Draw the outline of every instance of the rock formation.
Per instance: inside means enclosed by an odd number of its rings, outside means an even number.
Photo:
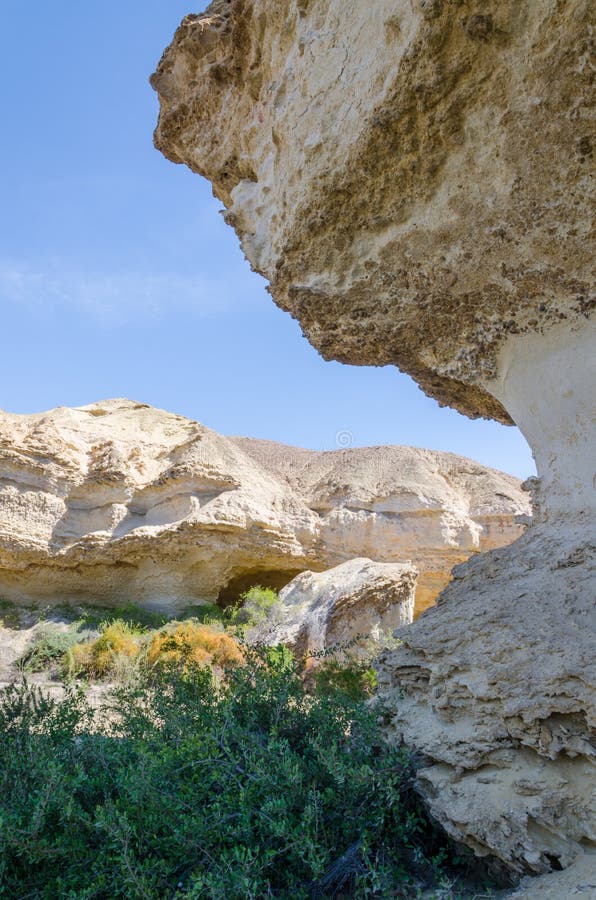
[[[587,900],[596,897],[596,860],[594,854],[589,851],[578,856],[572,865],[565,870],[535,878],[525,878],[522,882],[523,886],[511,896],[512,900]]]
[[[319,452],[247,438],[234,438],[235,443],[277,479],[297,493],[317,516],[318,568],[325,569],[362,555],[381,562],[413,561],[419,572],[416,590],[416,615],[432,604],[448,581],[453,567],[475,553],[508,544],[523,533],[526,514],[530,512],[529,498],[516,479],[453,454],[403,447],[378,447]]]
[[[279,588],[305,569],[325,569],[366,553],[388,563],[413,559],[422,570],[420,605],[426,605],[447,581],[452,567],[483,547],[511,542],[522,530],[513,517],[527,511],[527,498],[516,479],[451,454],[399,447],[373,448],[322,453],[240,438],[228,439],[190,420],[129,401],[112,400],[77,409],[59,409],[33,416],[0,414],[0,597],[18,601],[119,603],[138,602],[174,611],[200,601],[234,601],[240,592],[258,581]]]
[[[300,654],[319,651],[354,642],[353,650],[356,654],[360,646],[366,649],[375,644],[382,645],[397,627],[410,624],[413,617],[416,570],[411,564],[380,563],[365,559],[354,559],[320,573],[308,571],[296,576],[280,593],[280,607],[276,621],[258,630],[259,640],[272,645],[282,643],[292,647]]]
[[[217,598],[229,572],[261,567],[294,575],[305,568],[305,547],[312,539],[312,517],[304,505],[229,440],[194,422],[127,401],[110,401],[78,409],[59,409],[35,416],[1,415],[0,424],[0,595],[12,600],[79,601],[87,595],[92,602],[144,602],[173,610],[198,600]]]
[[[420,789],[445,827],[480,853],[499,857],[512,871],[538,873],[566,865],[595,836],[587,792],[594,719],[594,577],[591,565],[596,501],[594,474],[594,318],[591,169],[593,157],[592,5],[586,0],[383,0],[345,4],[337,0],[215,0],[204,14],[185,18],[152,79],[162,104],[155,145],[168,156],[210,179],[253,267],[267,277],[274,300],[299,320],[305,334],[326,358],[357,364],[395,364],[413,376],[428,394],[466,414],[517,423],[532,446],[538,469],[536,523],[515,545],[472,560],[443,595],[441,603],[410,628],[403,647],[387,658],[387,701],[395,708],[391,732],[427,756]]]
[[[436,607],[427,611],[413,628],[396,632],[403,645],[382,655],[380,663],[381,693],[391,711],[387,723],[389,733],[415,747],[426,759],[417,777],[432,813],[453,837],[470,845],[480,855],[495,855],[514,871],[541,871],[569,865],[583,845],[596,839],[596,771],[593,746],[595,665],[594,644],[594,550],[581,538],[553,540],[548,532],[536,525],[518,541],[515,555],[510,547],[488,553],[455,568],[452,582],[440,596]]]

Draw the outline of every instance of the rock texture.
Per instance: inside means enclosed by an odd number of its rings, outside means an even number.
[[[405,447],[379,447],[318,452],[247,438],[235,438],[234,442],[270,473],[298,494],[317,517],[320,568],[326,568],[356,557],[364,556],[382,562],[413,561],[419,572],[416,590],[416,614],[433,604],[440,591],[448,583],[453,566],[465,560],[472,554],[508,544],[522,534],[525,526],[516,521],[530,512],[529,498],[516,479],[456,455]]]
[[[426,612],[414,627],[396,632],[404,645],[383,655],[380,672],[383,698],[391,711],[387,723],[389,734],[415,747],[426,758],[417,778],[433,814],[453,837],[470,845],[481,856],[496,856],[517,872],[542,872],[569,865],[584,846],[596,841],[596,754],[593,741],[596,722],[595,590],[596,586],[596,548],[586,535],[566,534],[554,539],[549,529],[537,524],[512,546],[488,553],[455,568],[451,585],[440,595],[437,607]]]
[[[593,5],[586,0],[383,0],[345,4],[339,0],[215,0],[205,13],[185,18],[152,79],[162,104],[155,145],[170,158],[209,178],[253,266],[268,278],[274,300],[299,320],[305,334],[325,357],[355,364],[395,364],[412,375],[428,394],[466,414],[517,423],[532,446],[538,467],[536,526],[511,547],[473,560],[444,594],[439,606],[422,616],[386,664],[394,733],[428,757],[419,783],[433,811],[451,832],[483,854],[496,855],[513,871],[541,872],[567,864],[594,834],[587,786],[595,692],[588,664],[594,652],[594,581],[588,546],[595,541],[596,487],[594,468],[596,370],[593,274]]]
[[[511,414],[484,384],[496,376],[498,349],[508,335],[541,331],[560,321],[584,317],[590,308],[591,206],[589,178],[595,140],[592,128],[591,3],[587,0],[419,0],[376,0],[375,4],[337,0],[215,0],[203,14],[186,16],[151,80],[162,104],[155,145],[174,162],[182,162],[211,181],[253,267],[269,279],[274,300],[298,319],[308,339],[327,357],[355,364],[398,364],[430,394],[470,415],[488,415],[509,423]]]
[[[596,896],[596,854],[588,852],[580,855],[569,868],[563,871],[554,873],[533,879],[523,879],[523,886],[511,896],[513,900],[593,900]]]
[[[319,651],[354,642],[353,651],[358,652],[359,645],[370,649],[371,644],[382,644],[397,627],[410,624],[413,618],[416,569],[410,564],[379,563],[363,558],[352,560],[321,573],[307,571],[294,578],[280,593],[281,608],[277,614],[279,621],[259,631],[259,639],[270,644],[282,643],[291,646],[300,654]]]
[[[196,602],[235,599],[239,592],[259,580],[279,588],[305,569],[325,569],[356,556],[373,555],[379,560],[401,562],[413,558],[423,573],[419,605],[427,605],[447,580],[452,566],[480,549],[509,542],[522,530],[513,517],[528,510],[528,499],[515,479],[451,454],[396,447],[318,453],[260,441],[226,438],[188,419],[125,400],[112,400],[77,409],[59,409],[33,416],[0,414],[0,596],[20,602],[35,600],[106,603],[139,602],[173,610]]]
[[[305,548],[312,540],[312,516],[303,504],[229,440],[194,422],[127,401],[110,401],[78,409],[59,409],[35,416],[1,415],[0,426],[0,595],[19,602],[34,599],[80,600],[85,595],[95,602],[146,602],[173,609],[198,599],[214,599],[235,567],[245,571],[258,566],[296,574],[305,567]]]

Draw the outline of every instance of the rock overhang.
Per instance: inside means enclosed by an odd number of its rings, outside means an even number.
[[[162,104],[155,145],[168,156],[210,179],[253,267],[269,280],[273,300],[297,318],[306,336],[325,358],[361,365],[395,364],[413,376],[426,393],[472,417],[483,416],[511,423],[511,415],[487,387],[496,375],[499,348],[509,335],[545,331],[560,322],[581,319],[594,307],[589,272],[590,195],[587,186],[592,149],[587,113],[590,101],[589,46],[589,3],[579,0],[567,4],[503,2],[399,2],[383,0],[373,5],[309,2],[279,4],[266,0],[215,0],[203,15],[187,16],[151,79]]]

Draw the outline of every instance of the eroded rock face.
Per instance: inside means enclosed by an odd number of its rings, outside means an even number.
[[[259,631],[259,639],[271,644],[283,643],[292,647],[301,654],[326,650],[353,642],[352,652],[357,653],[360,645],[369,650],[372,644],[382,645],[384,640],[391,637],[395,628],[412,623],[417,570],[411,565],[373,562],[369,559],[355,559],[320,573],[304,572],[291,581],[280,593],[279,621]]]
[[[61,408],[35,416],[0,415],[0,594],[12,600],[80,600],[87,595],[94,602],[148,602],[172,609],[200,599],[215,598],[235,565],[246,570],[261,567],[296,573],[305,567],[305,548],[312,540],[313,517],[304,505],[230,441],[195,422],[128,401],[109,401],[78,409]]]
[[[337,0],[215,0],[203,14],[186,16],[151,81],[162,104],[155,145],[166,155],[210,179],[252,265],[269,279],[274,300],[299,320],[305,334],[324,356],[353,364],[394,364],[413,375],[427,393],[469,415],[487,415],[509,423],[511,414],[485,384],[497,375],[499,348],[508,335],[544,330],[560,320],[583,318],[591,308],[590,258],[591,201],[589,179],[594,141],[589,115],[592,99],[590,0],[487,0],[376,0],[375,4]]]
[[[428,605],[447,581],[452,566],[482,548],[510,542],[522,530],[513,517],[528,510],[528,499],[516,479],[454,455],[407,448],[373,448],[320,453],[242,438],[229,439],[187,419],[132,402],[115,400],[77,409],[59,409],[35,416],[0,414],[0,596],[21,602],[32,600],[154,604],[172,610],[200,601],[235,600],[242,590],[259,581],[280,588],[305,569],[325,569],[364,553],[390,563],[414,559],[422,572],[418,607]]]
[[[380,673],[383,698],[392,711],[387,724],[390,735],[415,747],[427,760],[417,777],[433,814],[453,836],[473,847],[478,854],[496,856],[517,872],[546,872],[552,867],[567,867],[581,850],[596,839],[596,755],[593,742],[596,719],[596,685],[594,600],[596,596],[596,547],[589,535],[570,532],[555,538],[544,524],[531,527],[517,543],[476,558],[454,569],[454,580],[440,596],[437,607],[426,612],[412,628],[397,632],[404,644],[382,656]]]
[[[522,533],[525,526],[516,521],[530,512],[527,493],[519,490],[519,482],[514,478],[455,455],[406,447],[373,447],[321,453],[248,438],[234,438],[235,442],[270,473],[297,493],[317,516],[318,553],[323,569],[362,555],[380,562],[413,561],[419,572],[416,590],[416,615],[432,605],[440,591],[448,583],[453,567],[475,553],[508,544]]]
[[[594,651],[594,585],[587,545],[594,541],[595,346],[591,169],[595,139],[589,111],[593,107],[592,4],[585,0],[419,0],[344,3],[339,0],[215,0],[204,14],[186,17],[152,79],[162,104],[155,145],[170,158],[209,178],[253,266],[268,278],[274,300],[299,320],[306,336],[325,357],[355,364],[395,364],[412,375],[426,392],[466,414],[517,423],[532,446],[540,478],[534,485],[538,525],[510,548],[473,560],[434,608],[410,628],[405,645],[387,659],[388,701],[395,709],[394,734],[428,756],[420,787],[445,827],[478,851],[498,856],[514,871],[541,872],[567,863],[592,832],[586,782],[594,687],[587,664],[587,647]]]
[[[534,879],[524,879],[522,887],[512,895],[512,900],[582,900],[582,898],[591,898],[596,896],[596,853],[588,851],[580,855],[569,868]]]

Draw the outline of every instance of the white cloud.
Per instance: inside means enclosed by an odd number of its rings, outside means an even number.
[[[0,260],[0,306],[7,304],[26,305],[33,308],[55,308],[57,312],[76,312],[101,320],[107,324],[122,324],[140,317],[160,318],[175,310],[183,310],[199,316],[211,316],[226,313],[246,302],[255,294],[254,285],[230,272],[228,278],[212,278],[199,275],[185,275],[162,273],[118,272],[107,274],[75,272],[54,263],[35,269]]]

